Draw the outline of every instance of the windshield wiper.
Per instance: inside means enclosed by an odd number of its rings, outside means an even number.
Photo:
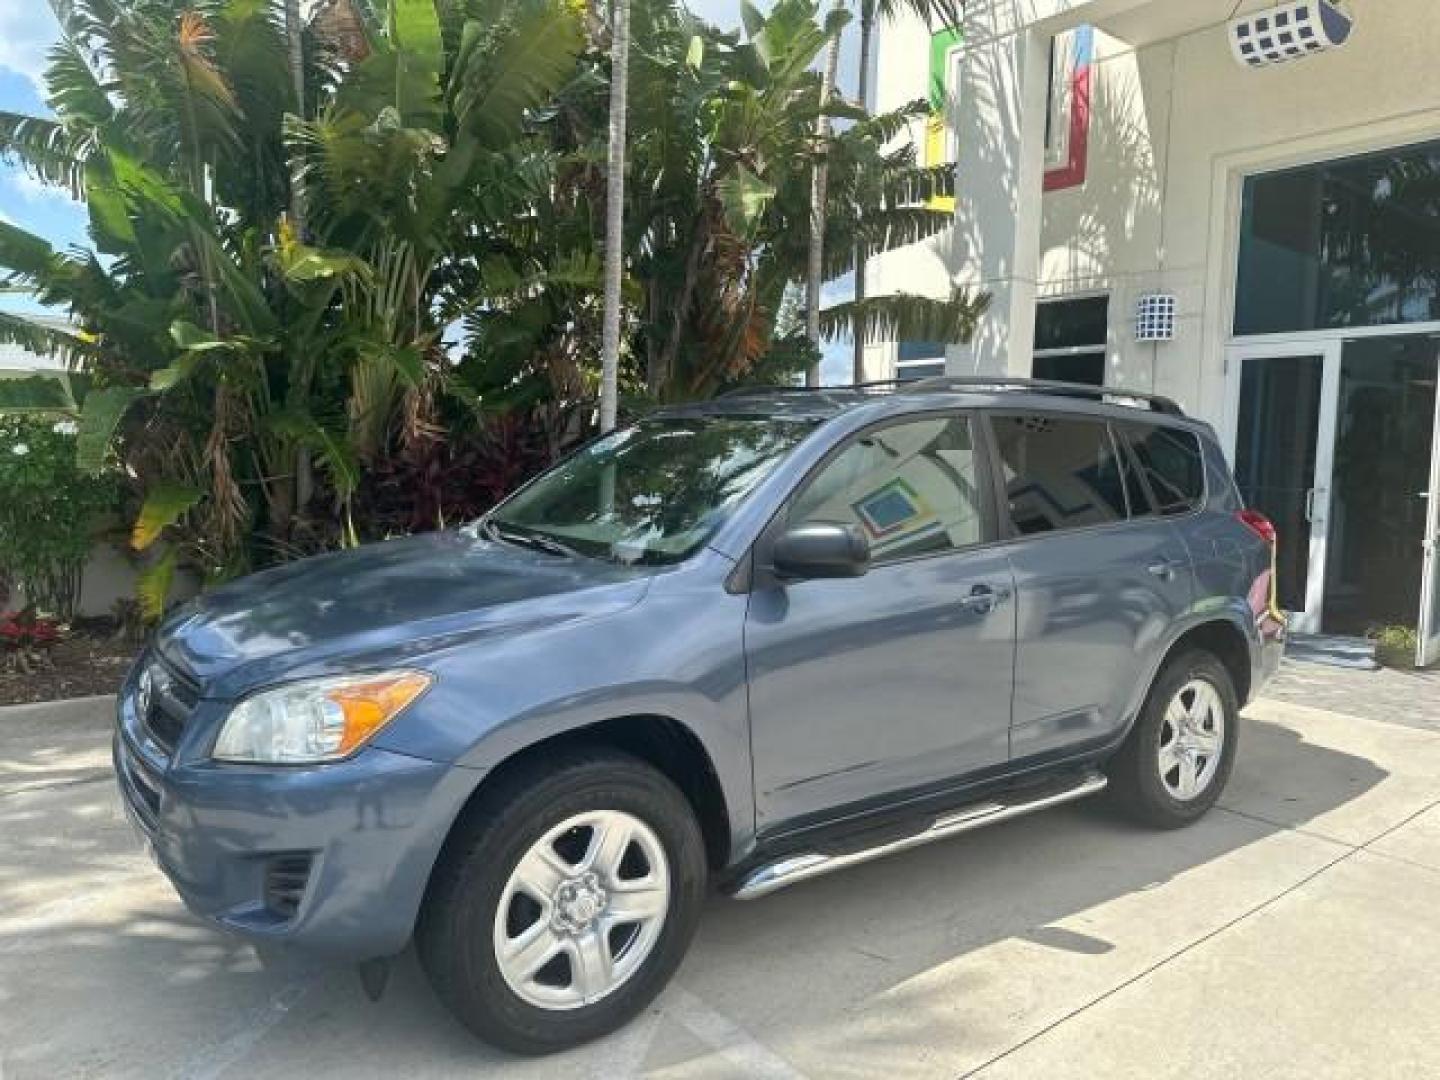
[[[584,557],[578,550],[546,534],[531,532],[523,532],[512,529],[503,528],[489,518],[483,518],[480,523],[480,529],[488,538],[541,551],[552,555],[575,558]]]

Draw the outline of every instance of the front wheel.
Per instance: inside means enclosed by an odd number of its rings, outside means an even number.
[[[693,935],[704,893],[706,870],[703,839],[687,800],[666,777],[639,760],[606,750],[582,750],[540,761],[511,775],[484,796],[445,851],[417,930],[417,950],[438,995],[461,1021],[488,1042],[521,1053],[545,1053],[596,1038],[621,1026],[649,1003],[673,974]]]
[[[1203,650],[1193,650],[1168,660],[1157,677],[1125,743],[1107,767],[1113,797],[1129,815],[1144,824],[1164,829],[1186,825],[1203,815],[1217,800],[1233,768],[1238,736],[1238,701],[1232,678],[1220,659]]]

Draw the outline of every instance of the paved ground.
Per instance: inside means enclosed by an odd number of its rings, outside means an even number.
[[[676,983],[645,1018],[605,1042],[547,1062],[510,1061],[475,1043],[442,1014],[408,956],[379,1006],[364,1000],[352,975],[253,951],[191,920],[138,851],[108,781],[104,704],[32,712],[0,711],[0,1075],[5,1079],[74,1077],[439,1077],[481,1074],[505,1078],[602,1077],[1075,1077],[1437,1077],[1440,1066],[1440,732],[1382,723],[1266,700],[1249,710],[1239,767],[1219,812],[1177,834],[1139,832],[1089,805],[1066,808],[907,853],[746,905],[716,898]]]
[[[1387,669],[1372,672],[1342,669],[1318,664],[1287,662],[1265,691],[1267,697],[1351,715],[1440,731],[1440,667],[1422,671]]]

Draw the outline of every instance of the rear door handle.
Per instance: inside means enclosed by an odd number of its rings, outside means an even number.
[[[1182,560],[1168,559],[1162,559],[1151,563],[1147,567],[1148,572],[1163,580],[1169,580],[1173,579],[1177,571],[1185,565]]]
[[[986,584],[977,584],[972,589],[969,595],[962,598],[958,604],[962,608],[982,615],[989,614],[997,606],[1009,597],[1011,591],[1005,587],[996,588]]]

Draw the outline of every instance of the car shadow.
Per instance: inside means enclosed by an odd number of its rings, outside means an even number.
[[[964,995],[987,990],[968,969],[944,985],[948,1011],[937,1013],[930,978],[958,961],[1005,942],[1063,957],[1072,978],[1115,960],[1121,937],[1082,918],[1116,900],[1139,896],[1342,806],[1379,785],[1389,774],[1370,760],[1318,744],[1279,724],[1245,721],[1233,791],[1264,787],[1268,803],[1292,807],[1294,820],[1268,820],[1241,807],[1219,810],[1190,828],[1165,833],[1142,830],[1120,819],[1098,800],[1053,810],[896,855],[748,903],[714,896],[676,983],[643,1020],[599,1043],[543,1061],[513,1059],[474,1040],[442,1011],[409,951],[399,958],[381,1003],[366,1001],[352,969],[326,966],[280,950],[259,952],[186,914],[157,874],[143,877],[141,857],[112,835],[114,803],[77,804],[66,811],[9,815],[0,799],[0,824],[36,834],[24,860],[26,872],[44,878],[46,904],[18,913],[13,902],[26,894],[19,866],[6,863],[0,886],[10,911],[0,910],[0,1056],[9,1076],[126,1075],[216,1075],[243,1059],[246,1077],[423,1072],[427,1076],[489,1068],[504,1076],[623,1075],[648,1068],[702,1069],[723,1040],[742,1032],[772,1048],[821,1039],[842,1065],[831,1075],[890,1075],[938,1024],[975,1025],[977,1046],[992,1038],[1001,1019],[965,1011]],[[41,837],[72,839],[77,852],[46,861]],[[852,1022],[860,1010],[884,1009],[884,1024]],[[696,1003],[721,1025],[695,1022]],[[101,798],[92,784],[84,787],[89,803]],[[85,898],[67,909],[66,893]],[[733,1057],[720,1073],[735,1076]]]

